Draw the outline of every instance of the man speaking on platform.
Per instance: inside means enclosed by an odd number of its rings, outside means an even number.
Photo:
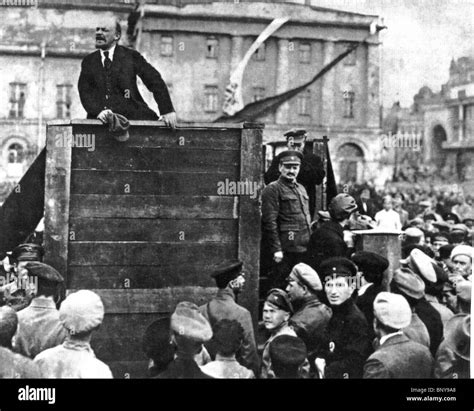
[[[141,96],[137,87],[137,76],[141,78],[146,87],[152,92],[159,108],[162,119],[168,127],[176,128],[176,114],[166,85],[159,72],[142,57],[140,53],[135,50],[121,46],[117,44],[121,36],[120,22],[111,18],[105,18],[96,29],[95,45],[98,50],[88,55],[83,59],[78,86],[81,102],[87,113],[87,118],[97,118],[106,123],[111,123],[114,114],[120,114],[130,120],[158,120],[157,114],[149,108]]]

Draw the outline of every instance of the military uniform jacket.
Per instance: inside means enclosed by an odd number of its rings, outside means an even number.
[[[268,185],[262,192],[262,216],[263,234],[272,254],[278,251],[289,252],[302,253],[306,252],[311,230],[310,226],[311,222],[309,210],[308,196],[303,186],[298,183],[292,183],[281,177],[278,180]]]
[[[290,326],[294,329],[298,337],[302,339],[305,343],[309,353],[321,347],[323,337],[326,331],[327,326],[332,315],[332,310],[327,306],[318,300],[317,296],[309,296],[303,303],[290,319],[289,322]]]
[[[237,320],[241,325],[244,331],[244,336],[242,345],[237,354],[237,359],[244,367],[253,370],[256,375],[259,369],[259,360],[257,352],[252,319],[249,311],[235,302],[235,296],[232,290],[228,289],[219,289],[215,298],[206,304],[200,307],[200,311],[203,315],[210,323],[212,328],[220,320],[224,319],[233,320]],[[214,356],[212,344],[205,344]]]
[[[0,347],[0,379],[20,379],[41,378],[40,372],[36,364],[30,359],[14,352],[5,347]]]
[[[402,333],[391,336],[381,345],[377,349],[368,359],[364,367],[364,378],[388,378],[392,379],[397,378],[409,379],[420,378],[431,378],[433,370],[433,359],[427,347],[410,340],[407,336]]]
[[[326,360],[325,378],[337,378],[341,379],[354,378],[362,378],[362,374],[364,363],[368,356],[371,350],[369,336],[368,324],[363,314],[356,306],[351,298],[339,306],[333,306],[333,315],[329,322],[325,339],[325,346],[318,356]]]

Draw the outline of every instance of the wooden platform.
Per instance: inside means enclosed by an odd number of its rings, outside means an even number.
[[[105,304],[106,316],[101,329],[94,335],[92,344],[98,358],[109,364],[116,378],[129,378],[146,376],[146,360],[140,343],[146,327],[157,318],[170,315],[178,301],[189,300],[201,305],[217,291],[209,275],[212,266],[226,259],[239,258],[244,261],[247,284],[239,302],[250,310],[256,323],[257,319],[260,219],[259,201],[262,184],[262,126],[249,124],[190,124],[175,131],[165,128],[158,122],[132,122],[129,141],[122,143],[115,141],[98,120],[49,123],[46,154],[45,217],[45,261],[58,269],[66,278],[68,291],[91,288],[100,294]],[[217,185],[227,180],[231,182],[245,181],[257,183],[260,189],[254,198],[248,195],[222,195]],[[82,134],[94,136],[94,151],[86,147],[65,147],[58,143]]]

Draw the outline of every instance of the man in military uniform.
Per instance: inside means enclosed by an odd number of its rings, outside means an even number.
[[[265,187],[262,193],[262,212],[263,244],[269,249],[273,259],[274,267],[271,280],[271,288],[285,288],[287,276],[295,265],[305,260],[311,229],[311,220],[309,211],[308,196],[305,189],[297,180],[303,156],[299,151],[285,151],[279,155],[279,163],[280,177],[274,182]]]
[[[309,198],[309,208],[311,219],[314,219],[315,206],[316,185],[321,185],[325,176],[325,172],[322,159],[308,150],[305,145],[307,136],[307,131],[303,129],[291,129],[284,134],[287,140],[287,146],[289,150],[293,150],[300,151],[303,155],[300,172],[297,177],[297,181],[304,186]],[[277,180],[280,174],[279,167],[279,160],[277,155],[273,160],[269,168],[264,176],[264,181],[267,185]]]
[[[250,313],[247,309],[237,304],[236,298],[246,282],[242,271],[243,261],[235,260],[237,261],[227,261],[217,266],[211,275],[214,279],[218,288],[217,295],[210,301],[206,304],[200,307],[200,311],[205,318],[210,322],[212,329],[221,320],[225,319],[238,321],[241,325],[244,331],[242,344],[237,353],[237,361],[247,368],[252,370],[256,376],[259,369],[259,363],[252,320]],[[216,354],[211,341],[206,347],[212,355]]]

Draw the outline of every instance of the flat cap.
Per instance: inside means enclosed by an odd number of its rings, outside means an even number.
[[[196,304],[185,301],[179,303],[171,317],[171,327],[172,331],[192,341],[203,343],[209,341],[213,335],[211,327],[208,321],[200,312]]]
[[[65,328],[72,334],[84,333],[92,330],[102,323],[104,315],[104,307],[100,297],[95,293],[89,290],[80,290],[69,295],[62,303],[59,312],[59,317]]]
[[[389,267],[389,262],[386,258],[376,253],[368,251],[358,251],[352,255],[352,260],[360,270],[365,273],[366,272],[378,273],[382,275],[384,271]]]
[[[469,228],[464,224],[454,224],[451,228],[451,232],[459,231],[462,232],[467,233],[469,232]]]
[[[293,307],[287,294],[286,291],[276,288],[269,290],[265,301],[286,312],[293,313]]]
[[[434,261],[431,258],[418,248],[414,248],[410,253],[409,257],[405,259],[399,261],[403,264],[407,264],[410,269],[416,274],[418,274],[427,281],[434,283],[437,281],[436,272],[433,266]]]
[[[417,300],[421,299],[425,294],[425,284],[421,278],[417,275],[407,268],[400,268],[395,270],[393,276],[391,284],[395,286],[400,292],[402,294]]]
[[[16,247],[12,252],[12,259],[19,261],[39,261],[42,259],[44,252],[43,247],[37,244],[31,243],[24,243]]]
[[[456,282],[456,294],[458,299],[463,301],[466,302],[471,302],[471,298],[472,298],[471,294],[472,290],[472,282],[467,280],[461,280]]]
[[[357,268],[352,261],[346,258],[342,257],[331,257],[331,258],[324,260],[321,264],[319,269],[321,277],[325,278],[329,276],[341,276],[343,277],[356,276],[357,272]]]
[[[408,225],[411,227],[419,225],[423,225],[424,222],[423,219],[419,217],[416,217],[409,221],[408,220]]]
[[[446,259],[450,258],[452,250],[456,247],[455,246],[451,244],[449,244],[442,246],[439,250],[439,254],[441,259]]]
[[[471,258],[471,262],[473,259],[473,254],[474,248],[470,246],[466,245],[457,245],[452,249],[450,258],[452,259],[457,256],[459,255],[463,255],[467,256]]]
[[[415,227],[408,227],[404,232],[406,236],[411,237],[420,237],[420,238],[424,235],[423,231]]]
[[[25,266],[25,268],[28,272],[28,276],[34,277],[38,277],[38,279],[46,280],[52,282],[60,283],[64,282],[64,279],[56,269],[49,265],[41,262],[35,261],[31,261],[33,262],[28,262]]]
[[[431,220],[437,221],[437,218],[435,214],[433,213],[428,213],[424,215],[423,218],[424,221]]]
[[[303,159],[303,155],[301,152],[293,150],[287,150],[285,151],[284,151],[278,155],[279,162],[283,164],[301,164],[301,163]]]
[[[223,284],[224,288],[227,283],[236,278],[241,274],[241,270],[243,265],[243,262],[239,260],[232,260],[230,261],[226,261],[222,263],[215,267],[210,276],[215,279],[219,286]]]
[[[411,309],[406,299],[402,295],[385,292],[380,292],[376,297],[373,304],[375,317],[384,325],[398,330],[406,327],[410,324],[412,315]]]
[[[442,217],[444,221],[453,220],[455,224],[458,224],[460,221],[459,217],[457,214],[450,212],[448,212],[444,214],[443,213]]]
[[[287,335],[280,335],[271,341],[269,347],[269,351],[271,363],[281,367],[279,368],[290,367],[295,368],[303,364],[307,356],[307,351],[305,343],[298,337]]]
[[[470,315],[466,314],[457,314],[448,320],[445,326],[445,340],[448,347],[458,356],[467,361],[470,361],[470,331],[471,327],[470,322]]]
[[[441,232],[447,233],[450,229],[450,225],[447,222],[443,221],[435,221],[437,222],[433,222],[433,226],[437,228]]]
[[[448,234],[444,233],[437,233],[432,237],[432,241],[435,242],[444,242],[448,243],[449,242],[449,238]]]
[[[303,138],[307,134],[307,130],[306,129],[298,128],[294,128],[289,130],[284,133],[284,135],[288,140],[290,137],[297,138]]]
[[[299,263],[293,267],[292,272],[291,270],[290,276],[292,275],[300,282],[306,286],[313,291],[320,291],[323,289],[321,281],[318,274],[313,268],[308,265],[304,263]]]

